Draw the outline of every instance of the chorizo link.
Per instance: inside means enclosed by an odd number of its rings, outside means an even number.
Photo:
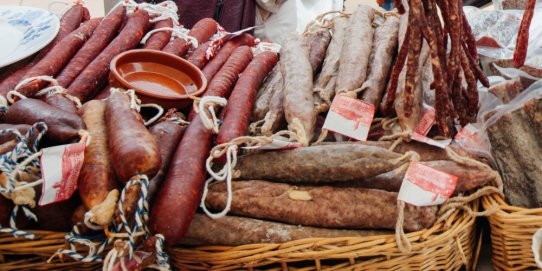
[[[115,39],[90,63],[81,72],[70,85],[68,88],[68,93],[80,99],[83,103],[90,99],[97,90],[97,89],[106,79],[109,72],[109,66],[112,59],[117,55],[122,52],[135,48],[143,36],[150,24],[149,21],[149,16],[147,12],[141,9],[137,9],[129,18],[126,25]]]
[[[176,38],[167,43],[166,46],[161,51],[166,52],[177,56],[182,57],[187,53],[189,49],[189,45],[187,41],[182,38]]]
[[[130,108],[130,97],[120,92],[114,91],[106,101],[106,121],[111,163],[118,179],[121,183],[126,183],[132,177],[139,174],[143,174],[150,178],[154,176],[161,166],[161,157],[155,139],[150,133],[144,125],[141,117],[138,112]]]
[[[214,76],[220,69],[227,60],[234,50],[238,47],[243,45],[252,46],[254,45],[254,38],[249,34],[243,34],[231,40],[226,42],[220,49],[215,57],[204,67],[202,71],[204,75],[208,82],[211,81]]]
[[[212,43],[212,41],[207,41],[196,48],[193,53],[189,56],[188,61],[193,64],[200,69],[202,69],[206,66],[209,61],[207,57],[207,51]]]
[[[209,40],[214,34],[218,32],[218,23],[214,20],[210,18],[203,18],[195,24],[193,26],[190,32],[189,31],[189,36],[193,37],[197,40],[200,45],[205,42]]]
[[[516,42],[516,47],[514,53],[513,59],[515,68],[519,68],[524,65],[527,53],[529,41],[529,30],[531,23],[531,21],[534,15],[535,6],[537,1],[535,0],[529,0],[526,7],[521,23]]]
[[[226,143],[238,137],[247,135],[250,117],[250,113],[254,104],[256,91],[267,75],[277,63],[277,56],[275,52],[265,51],[256,55],[240,76],[230,96],[229,101],[223,111],[224,115],[223,122],[221,126],[216,140],[217,144],[221,144]]]
[[[159,50],[163,49],[170,40],[172,33],[171,31],[166,30],[164,31],[159,31],[152,34],[147,40],[143,47],[145,49],[150,49]],[[173,27],[173,23],[171,19],[167,18],[168,19],[160,20],[161,21],[155,23],[153,29],[158,29],[168,27],[168,28],[172,28]]]
[[[59,85],[65,88],[67,88],[79,74],[109,43],[119,31],[121,24],[124,19],[126,11],[125,7],[121,5],[114,10],[102,20],[90,38],[85,44],[69,62],[67,66],[60,72],[56,78]]]

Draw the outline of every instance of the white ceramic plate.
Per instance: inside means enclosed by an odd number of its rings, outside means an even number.
[[[41,49],[51,42],[59,31],[60,22],[58,17],[54,14],[46,10],[37,8],[21,6],[0,6],[0,67],[6,66],[33,54]]]

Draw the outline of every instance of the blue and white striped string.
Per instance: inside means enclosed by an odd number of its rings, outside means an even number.
[[[160,269],[165,270],[171,270],[171,267],[169,263],[169,258],[167,254],[164,250],[165,245],[164,247],[165,240],[164,236],[161,234],[156,234],[155,237],[157,238],[155,246],[156,246],[156,262],[160,268]]]

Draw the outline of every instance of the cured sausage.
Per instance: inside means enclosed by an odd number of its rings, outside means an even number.
[[[230,213],[250,217],[283,222],[294,225],[301,225],[334,228],[383,229],[395,229],[398,215],[397,200],[397,193],[371,189],[355,188],[342,188],[327,186],[306,186],[300,187],[291,185],[261,181],[232,182],[233,192]],[[410,232],[428,228],[435,224],[438,206],[417,207],[413,205],[406,205],[404,211],[404,230]],[[213,184],[209,189],[205,204],[214,209],[220,209],[226,206],[226,183],[222,182]],[[300,195],[304,197],[295,197]]]
[[[328,46],[331,40],[331,33],[326,30],[321,30],[316,32],[309,35],[307,41],[310,47],[309,55],[309,59],[311,66],[313,70],[313,74],[317,74],[324,60]]]
[[[67,88],[85,67],[101,53],[102,51],[117,34],[124,19],[126,11],[125,7],[121,5],[114,10],[101,21],[90,38],[85,44],[69,62],[67,66],[60,72],[56,78],[59,85],[65,88]]]
[[[162,50],[163,51],[177,56],[182,57],[187,53],[189,49],[189,45],[187,41],[182,38],[175,38],[166,45]]]
[[[81,72],[68,87],[68,93],[80,99],[84,103],[89,99],[97,92],[97,88],[106,80],[109,72],[109,66],[112,59],[117,55],[122,52],[135,48],[143,36],[150,24],[148,13],[142,9],[138,9],[130,16],[126,25],[115,39],[90,63]]]
[[[24,79],[32,77],[45,75],[46,76],[55,76],[70,60],[83,45],[87,39],[91,36],[94,30],[100,22],[102,18],[95,18],[83,23],[81,27],[71,33],[56,46],[52,48],[50,52],[39,62],[34,66],[25,74]],[[38,79],[30,82],[18,89],[20,93],[28,97],[34,96],[40,89],[46,85],[45,81]]]
[[[41,230],[55,231],[60,232],[68,232],[71,228],[71,217],[73,213],[80,203],[80,199],[75,195],[68,200],[54,203],[43,206],[37,206],[31,210],[36,215],[37,219],[38,228]],[[40,198],[42,189],[41,186],[35,187],[36,193],[36,198]]]
[[[226,143],[238,137],[247,135],[250,117],[250,113],[254,104],[256,91],[267,75],[273,68],[276,64],[278,59],[276,53],[268,51],[264,51],[256,55],[240,76],[230,96],[229,101],[224,110],[224,118],[216,140],[217,144]]]
[[[45,101],[48,104],[55,107],[67,112],[75,114],[78,114],[79,111],[76,106],[74,102],[70,100],[66,97],[61,94],[51,94],[46,96]]]
[[[84,122],[91,137],[91,141],[85,150],[84,162],[78,180],[78,188],[79,194],[84,205],[87,209],[91,209],[104,201],[110,191],[117,188],[117,182],[115,178],[109,154],[109,144],[105,119],[106,105],[106,101],[97,100],[93,100],[86,103],[82,109],[82,117]]]
[[[200,45],[205,42],[209,40],[214,34],[218,32],[218,23],[214,20],[210,18],[203,18],[195,24],[193,26],[190,32],[189,31],[189,36],[193,37],[197,40]]]
[[[147,40],[143,47],[144,49],[148,49],[161,50],[170,40],[172,34],[171,31],[159,31],[152,34]],[[168,19],[161,20],[155,23],[153,30],[168,27],[166,28],[171,28],[173,27],[173,23],[171,19],[167,18]]]
[[[245,69],[252,59],[253,55],[251,49],[247,46],[241,46],[236,48],[227,61],[209,84],[203,96],[214,96],[226,98],[229,96],[239,76]],[[193,108],[189,115],[190,122],[195,116],[195,112]]]
[[[196,209],[200,201],[206,175],[205,162],[209,154],[211,148],[212,132],[204,126],[200,118],[195,118],[190,124],[186,130],[182,140],[176,150],[165,180],[160,188],[157,196],[155,197],[150,219],[150,229],[155,234],[163,234],[168,245],[173,245],[179,242],[185,234],[196,211]]]
[[[4,119],[6,123],[15,124],[26,124],[31,125],[41,121],[46,123],[48,128],[44,138],[47,142],[53,144],[70,142],[79,138],[79,131],[85,127],[82,120],[78,115],[67,112],[52,106],[40,100],[29,98],[20,100],[12,105],[7,112]]]
[[[389,16],[384,23],[375,30],[374,37],[373,47],[370,59],[371,59],[367,79],[361,86],[361,90],[362,94],[361,99],[376,106],[380,103],[392,65],[392,61],[396,51],[398,39],[399,27],[399,18],[393,16]]]
[[[297,140],[306,147],[312,139],[317,112],[314,108],[313,95],[313,71],[309,59],[309,50],[304,40],[299,34],[293,33],[286,41],[281,50],[281,71],[283,79],[284,93],[284,106],[285,116],[288,123],[288,129],[297,134]]]
[[[392,170],[406,162],[402,155],[383,148],[358,144],[336,144],[332,145],[322,145],[264,153],[247,155],[238,157],[238,162],[236,168],[239,172],[239,178],[245,180],[256,179],[295,182],[302,182],[319,183],[341,181],[352,181],[375,176]]]
[[[282,76],[279,76],[279,78],[269,103],[269,109],[264,118],[264,122],[261,129],[261,133],[265,136],[270,136],[279,130],[286,123],[284,113],[284,90]]]
[[[161,167],[161,157],[155,139],[150,133],[144,125],[141,117],[138,112],[130,108],[130,98],[126,95],[118,91],[114,91],[106,101],[106,121],[111,163],[118,179],[122,183],[126,183],[132,177],[139,174],[144,174],[151,179]]]
[[[17,70],[13,70],[10,74],[6,74],[4,80],[0,84],[0,95],[6,96],[7,92],[15,88],[15,87],[22,79],[25,74],[37,63],[60,41],[73,31],[77,29],[83,21],[88,20],[85,14],[88,14],[88,10],[84,7],[80,5],[75,5],[67,11],[66,11],[60,20],[60,27],[57,35],[49,45],[48,45],[38,53],[28,65]]]
[[[515,68],[519,68],[524,65],[525,60],[527,55],[527,51],[529,42],[529,30],[534,13],[537,0],[529,0],[525,9],[525,10],[518,33],[516,44],[516,48],[514,52],[513,61]]]
[[[160,168],[154,177],[150,180],[147,197],[148,201],[152,205],[153,200],[161,185],[167,173],[177,146],[179,145],[186,127],[167,120],[165,120],[151,127],[150,131],[155,139],[159,143],[158,147],[160,152],[162,163]]]
[[[264,119],[266,115],[270,108],[270,102],[272,98],[273,94],[278,87],[282,88],[282,75],[280,69],[280,65],[277,65],[266,79],[264,83],[261,87],[257,94],[255,104],[251,116],[251,121],[254,122]]]
[[[216,56],[204,67],[202,71],[204,75],[208,82],[211,81],[214,76],[220,69],[227,60],[234,50],[238,47],[243,45],[254,46],[254,38],[249,34],[241,34],[241,35],[231,40],[226,42],[220,49]]]
[[[212,43],[212,41],[207,41],[196,48],[193,53],[189,56],[188,61],[193,64],[200,69],[202,69],[205,67],[209,60],[207,57],[207,52],[209,48]]]
[[[353,91],[360,87],[365,80],[367,75],[367,69],[373,41],[373,31],[372,24],[375,12],[372,7],[365,5],[360,5],[349,20],[349,24],[346,31],[340,57],[340,63],[337,76],[336,88],[335,93]]]

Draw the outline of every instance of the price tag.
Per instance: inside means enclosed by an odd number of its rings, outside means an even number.
[[[427,137],[423,135],[413,132],[411,136],[411,139],[416,141],[424,143],[430,145],[438,147],[444,149],[449,145],[451,144],[452,140],[452,139],[439,140],[435,140]]]
[[[429,206],[443,204],[453,193],[457,183],[457,177],[417,162],[411,162],[403,180],[398,196],[398,199],[410,204],[417,206]]]
[[[422,117],[416,127],[414,131],[414,132],[424,136],[428,133],[434,124],[435,123],[435,119],[436,113],[434,108],[430,106],[428,106],[424,104],[424,108],[422,113]]]
[[[273,138],[272,142],[266,145],[260,146],[252,146],[242,147],[242,149],[251,150],[259,149],[260,150],[280,150],[297,148],[302,147],[302,144],[301,144],[297,142],[292,142],[287,139],[288,138],[282,137],[275,137],[277,138]]]
[[[345,95],[338,95],[334,98],[324,124],[323,128],[357,140],[365,141],[367,139],[376,109],[374,105]]]
[[[44,182],[42,188],[42,194],[39,202],[39,206],[45,205],[69,199],[73,194],[77,188],[77,182],[84,160],[85,142],[51,147],[42,149],[41,162],[40,160],[42,174],[42,178]]]
[[[481,131],[472,124],[468,124],[462,128],[456,135],[454,140],[462,147],[467,150],[472,151],[478,153],[490,153],[491,149],[490,141],[486,134],[479,132]]]

